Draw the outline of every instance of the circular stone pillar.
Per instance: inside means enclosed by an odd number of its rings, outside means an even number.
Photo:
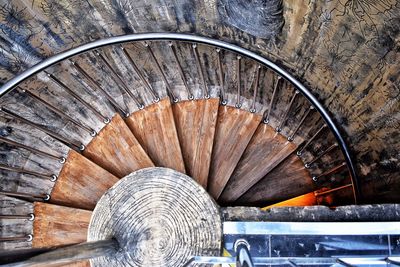
[[[120,245],[120,249],[114,257],[101,257],[91,260],[91,266],[182,266],[190,260],[192,256],[220,256],[222,232],[222,224],[219,209],[217,205],[204,189],[191,178],[183,174],[170,169],[162,168],[147,168],[135,172],[123,178],[107,191],[101,198],[94,209],[88,231],[88,241],[94,241],[115,238]]]

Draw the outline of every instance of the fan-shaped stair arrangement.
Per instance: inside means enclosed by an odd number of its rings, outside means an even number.
[[[345,158],[335,137],[317,110],[289,80],[249,57],[217,47],[189,42],[160,40],[144,42],[133,42],[99,48],[68,58],[39,72],[25,80],[1,98],[0,140],[2,157],[0,167],[2,178],[0,195],[1,203],[1,249],[37,248],[84,242],[86,238],[91,212],[102,194],[121,178],[134,171],[153,166],[167,167],[188,175],[201,184],[221,206],[245,205],[262,207],[323,205],[334,206],[354,203],[354,188]],[[79,266],[87,266],[89,262],[82,262]]]

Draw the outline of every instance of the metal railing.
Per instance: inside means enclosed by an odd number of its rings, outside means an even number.
[[[0,97],[7,93],[18,86],[22,82],[34,75],[57,63],[83,53],[106,46],[139,41],[178,41],[191,42],[195,44],[203,44],[216,47],[218,49],[223,49],[231,51],[239,55],[248,57],[271,70],[290,83],[304,96],[319,113],[336,138],[337,144],[340,148],[344,156],[348,168],[351,175],[351,180],[353,187],[355,202],[362,198],[359,186],[359,181],[350,151],[342,135],[327,111],[310,91],[296,79],[281,67],[269,60],[255,53],[235,45],[218,40],[205,37],[185,34],[171,33],[145,33],[141,34],[136,34],[113,37],[99,40],[74,48],[48,58],[11,79],[0,88]],[[276,87],[275,85],[274,94],[271,100],[270,108],[268,109],[268,115],[265,119],[267,122],[269,119],[270,109],[275,96]],[[221,92],[222,104],[226,102],[224,92]],[[204,93],[207,98],[208,90],[204,87]],[[170,89],[167,93],[171,94]],[[238,101],[237,105],[241,105]]]

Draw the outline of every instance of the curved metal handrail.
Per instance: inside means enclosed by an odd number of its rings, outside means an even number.
[[[140,34],[135,34],[112,37],[99,40],[73,48],[61,53],[48,58],[19,74],[4,84],[0,89],[0,97],[4,95],[26,79],[39,72],[44,70],[49,67],[64,60],[79,54],[98,48],[105,46],[135,41],[169,40],[174,41],[179,41],[194,42],[214,46],[235,52],[241,54],[254,60],[274,71],[295,86],[295,88],[301,92],[320,114],[333,133],[338,142],[345,159],[351,175],[352,183],[354,187],[354,192],[355,202],[362,197],[359,186],[359,181],[349,149],[339,130],[326,110],[311,92],[289,73],[279,66],[271,61],[255,53],[240,47],[236,45],[218,40],[205,37],[186,34],[174,33],[142,33]]]

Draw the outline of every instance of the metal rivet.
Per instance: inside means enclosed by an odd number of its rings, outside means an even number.
[[[290,136],[290,137],[287,138],[288,141],[291,142],[295,139],[294,138]]]
[[[301,156],[302,154],[302,152],[301,151],[297,151],[296,154],[297,156]]]
[[[159,99],[161,98],[157,97],[152,101],[155,103],[159,102],[161,100]]]
[[[251,113],[255,113],[256,111],[257,110],[253,108],[251,109],[250,110]]]
[[[316,182],[318,179],[315,175],[314,177],[313,175],[312,180]]]
[[[280,133],[282,130],[281,128],[277,127],[276,130],[276,132]]]
[[[242,105],[240,104],[235,104],[235,107],[239,109],[239,107],[240,109]]]
[[[190,95],[189,95],[188,99],[190,100],[194,100],[194,95],[192,94]]]
[[[33,221],[35,219],[35,215],[32,213],[27,214],[31,217],[27,220],[29,221]]]
[[[46,201],[50,200],[50,195],[48,194],[46,194],[43,198],[44,201]]]
[[[140,110],[144,109],[144,107],[145,107],[142,103],[139,107]]]
[[[59,163],[64,164],[66,162],[66,158],[65,157],[61,157],[59,160]]]
[[[25,241],[30,242],[33,240],[33,235],[29,234],[27,237],[27,240]]]
[[[57,177],[54,173],[51,177],[50,181],[55,182],[57,179]]]
[[[206,94],[205,97],[205,99],[210,99],[210,95],[208,94]]]
[[[94,137],[97,135],[96,131],[93,130],[90,134],[93,138]]]
[[[263,122],[264,124],[268,124],[269,122],[269,120],[268,119],[264,119]]]
[[[178,98],[174,98],[173,101],[174,103],[178,103],[179,101],[179,99]]]
[[[310,164],[307,163],[303,166],[305,166],[305,168],[309,169],[311,167]]]
[[[227,100],[222,100],[221,103],[223,106],[227,105]]]
[[[85,149],[85,147],[82,143],[79,148],[79,150],[84,151]]]
[[[110,123],[110,119],[109,118],[105,118],[103,121],[103,123],[107,124]]]

